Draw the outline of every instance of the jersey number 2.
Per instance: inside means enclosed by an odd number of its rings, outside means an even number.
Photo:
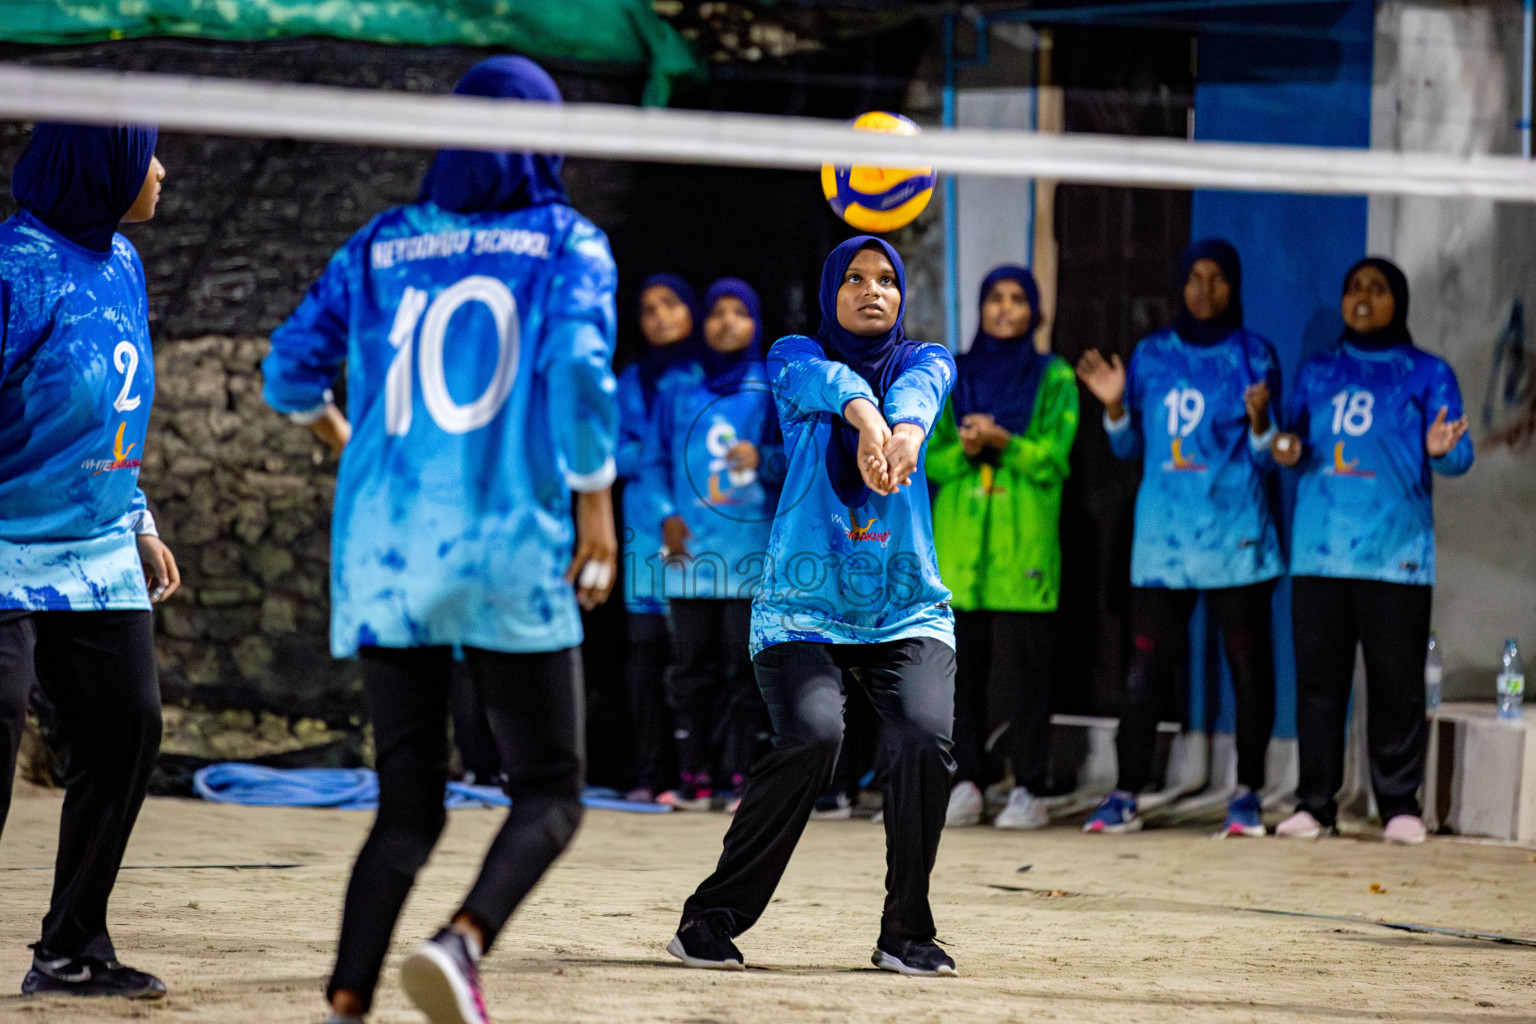
[[[484,427],[498,414],[511,392],[517,372],[520,344],[520,325],[515,297],[505,283],[492,277],[477,275],[462,279],[439,294],[429,305],[426,291],[406,288],[388,337],[396,352],[385,381],[385,414],[387,435],[405,436],[411,428],[413,389],[413,349],[419,350],[419,373],[424,404],[433,421],[446,433],[462,434]],[[490,311],[496,330],[498,349],[496,366],[488,386],[475,400],[461,405],[454,400],[447,387],[445,360],[448,326],[454,314],[468,302],[480,302]],[[416,339],[418,321],[421,335]]]
[[[129,395],[140,359],[137,347],[132,343],[125,340],[118,343],[114,350],[113,361],[116,370],[125,375],[121,389],[113,403],[114,410],[120,413],[132,411],[140,407],[141,399],[138,395]]]

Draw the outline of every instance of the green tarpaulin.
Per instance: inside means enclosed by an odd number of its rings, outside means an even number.
[[[642,65],[650,71],[643,101],[648,105],[666,105],[675,83],[704,78],[705,66],[682,37],[652,10],[650,0],[117,0],[113,2],[71,2],[67,0],[0,0],[0,42],[63,44],[151,36],[169,36],[251,41],[302,36],[325,36],[389,44],[505,47],[532,57]]]

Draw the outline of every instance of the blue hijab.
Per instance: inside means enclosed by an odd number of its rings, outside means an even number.
[[[14,166],[10,190],[19,207],[61,236],[85,249],[109,254],[113,237],[123,216],[131,209],[145,182],[157,140],[156,127],[130,125],[107,127],[43,122],[36,125],[28,144]]]
[[[664,272],[652,274],[644,279],[637,294],[642,297],[652,286],[662,286],[673,292],[689,309],[692,326],[688,337],[676,343],[661,346],[649,344],[638,362],[640,380],[645,403],[648,408],[654,399],[658,381],[666,371],[685,362],[699,360],[703,348],[702,337],[703,311],[694,288],[679,275]]]
[[[862,377],[874,392],[877,405],[882,404],[886,393],[905,367],[908,356],[922,343],[905,337],[903,323],[906,306],[905,266],[896,250],[884,240],[866,234],[847,239],[833,250],[824,264],[819,291],[819,305],[822,318],[817,335],[828,358],[847,365]],[[891,330],[874,338],[857,335],[838,324],[836,310],[837,296],[845,274],[858,251],[865,248],[878,249],[886,255],[894,269],[902,302]],[[825,459],[829,480],[839,499],[850,509],[863,505],[872,494],[865,485],[857,465],[858,432],[840,416],[835,420]]]
[[[1241,298],[1242,272],[1239,254],[1231,243],[1221,239],[1207,239],[1192,243],[1185,251],[1181,259],[1177,284],[1179,313],[1174,318],[1172,327],[1183,341],[1199,346],[1207,346],[1222,341],[1243,326],[1243,310]],[[1227,309],[1220,315],[1209,321],[1198,321],[1189,311],[1183,300],[1183,288],[1195,263],[1201,259],[1210,259],[1219,266],[1231,289],[1231,300]]]
[[[440,207],[459,213],[491,210],[507,212],[552,203],[569,203],[560,174],[563,156],[522,152],[492,152],[461,150],[440,150],[423,180],[418,201],[431,201]],[[525,57],[504,55],[486,59],[470,69],[455,87],[454,94],[560,104],[562,99],[557,84],[540,66]]]
[[[717,352],[705,344],[703,358],[706,385],[715,394],[732,394],[739,390],[743,379],[754,362],[761,362],[764,354],[761,349],[762,329],[761,305],[759,297],[753,288],[743,280],[726,277],[716,281],[706,290],[703,306],[706,318],[714,309],[719,300],[726,297],[734,297],[742,302],[755,325],[755,330],[751,343],[739,352],[725,353]]]
[[[961,424],[970,413],[991,414],[997,424],[1013,434],[1023,434],[1029,426],[1041,378],[1052,356],[1035,351],[1033,336],[1041,321],[1038,285],[1028,268],[1006,264],[990,272],[981,285],[980,302],[984,304],[992,289],[1001,281],[1014,281],[1020,285],[1030,306],[1031,317],[1024,333],[1016,338],[1002,339],[991,336],[979,325],[970,349],[956,358],[957,378],[953,394],[953,405],[956,422]]]

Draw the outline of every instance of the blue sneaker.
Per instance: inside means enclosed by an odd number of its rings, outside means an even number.
[[[1115,791],[1108,796],[1089,817],[1082,828],[1085,833],[1126,833],[1140,830],[1143,824],[1137,813],[1137,802],[1135,797]]]
[[[1229,802],[1226,820],[1221,831],[1217,834],[1216,839],[1239,835],[1253,837],[1263,837],[1268,834],[1261,817],[1262,808],[1258,796],[1251,791],[1246,791],[1235,797]]]

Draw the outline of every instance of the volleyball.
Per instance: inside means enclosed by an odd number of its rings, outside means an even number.
[[[851,226],[859,230],[877,233],[891,232],[909,224],[925,209],[931,197],[936,177],[933,167],[919,168],[893,168],[862,166],[841,167],[824,164],[821,171],[823,193],[835,213]],[[912,120],[898,114],[876,111],[863,114],[852,122],[852,129],[915,136],[921,130]]]

